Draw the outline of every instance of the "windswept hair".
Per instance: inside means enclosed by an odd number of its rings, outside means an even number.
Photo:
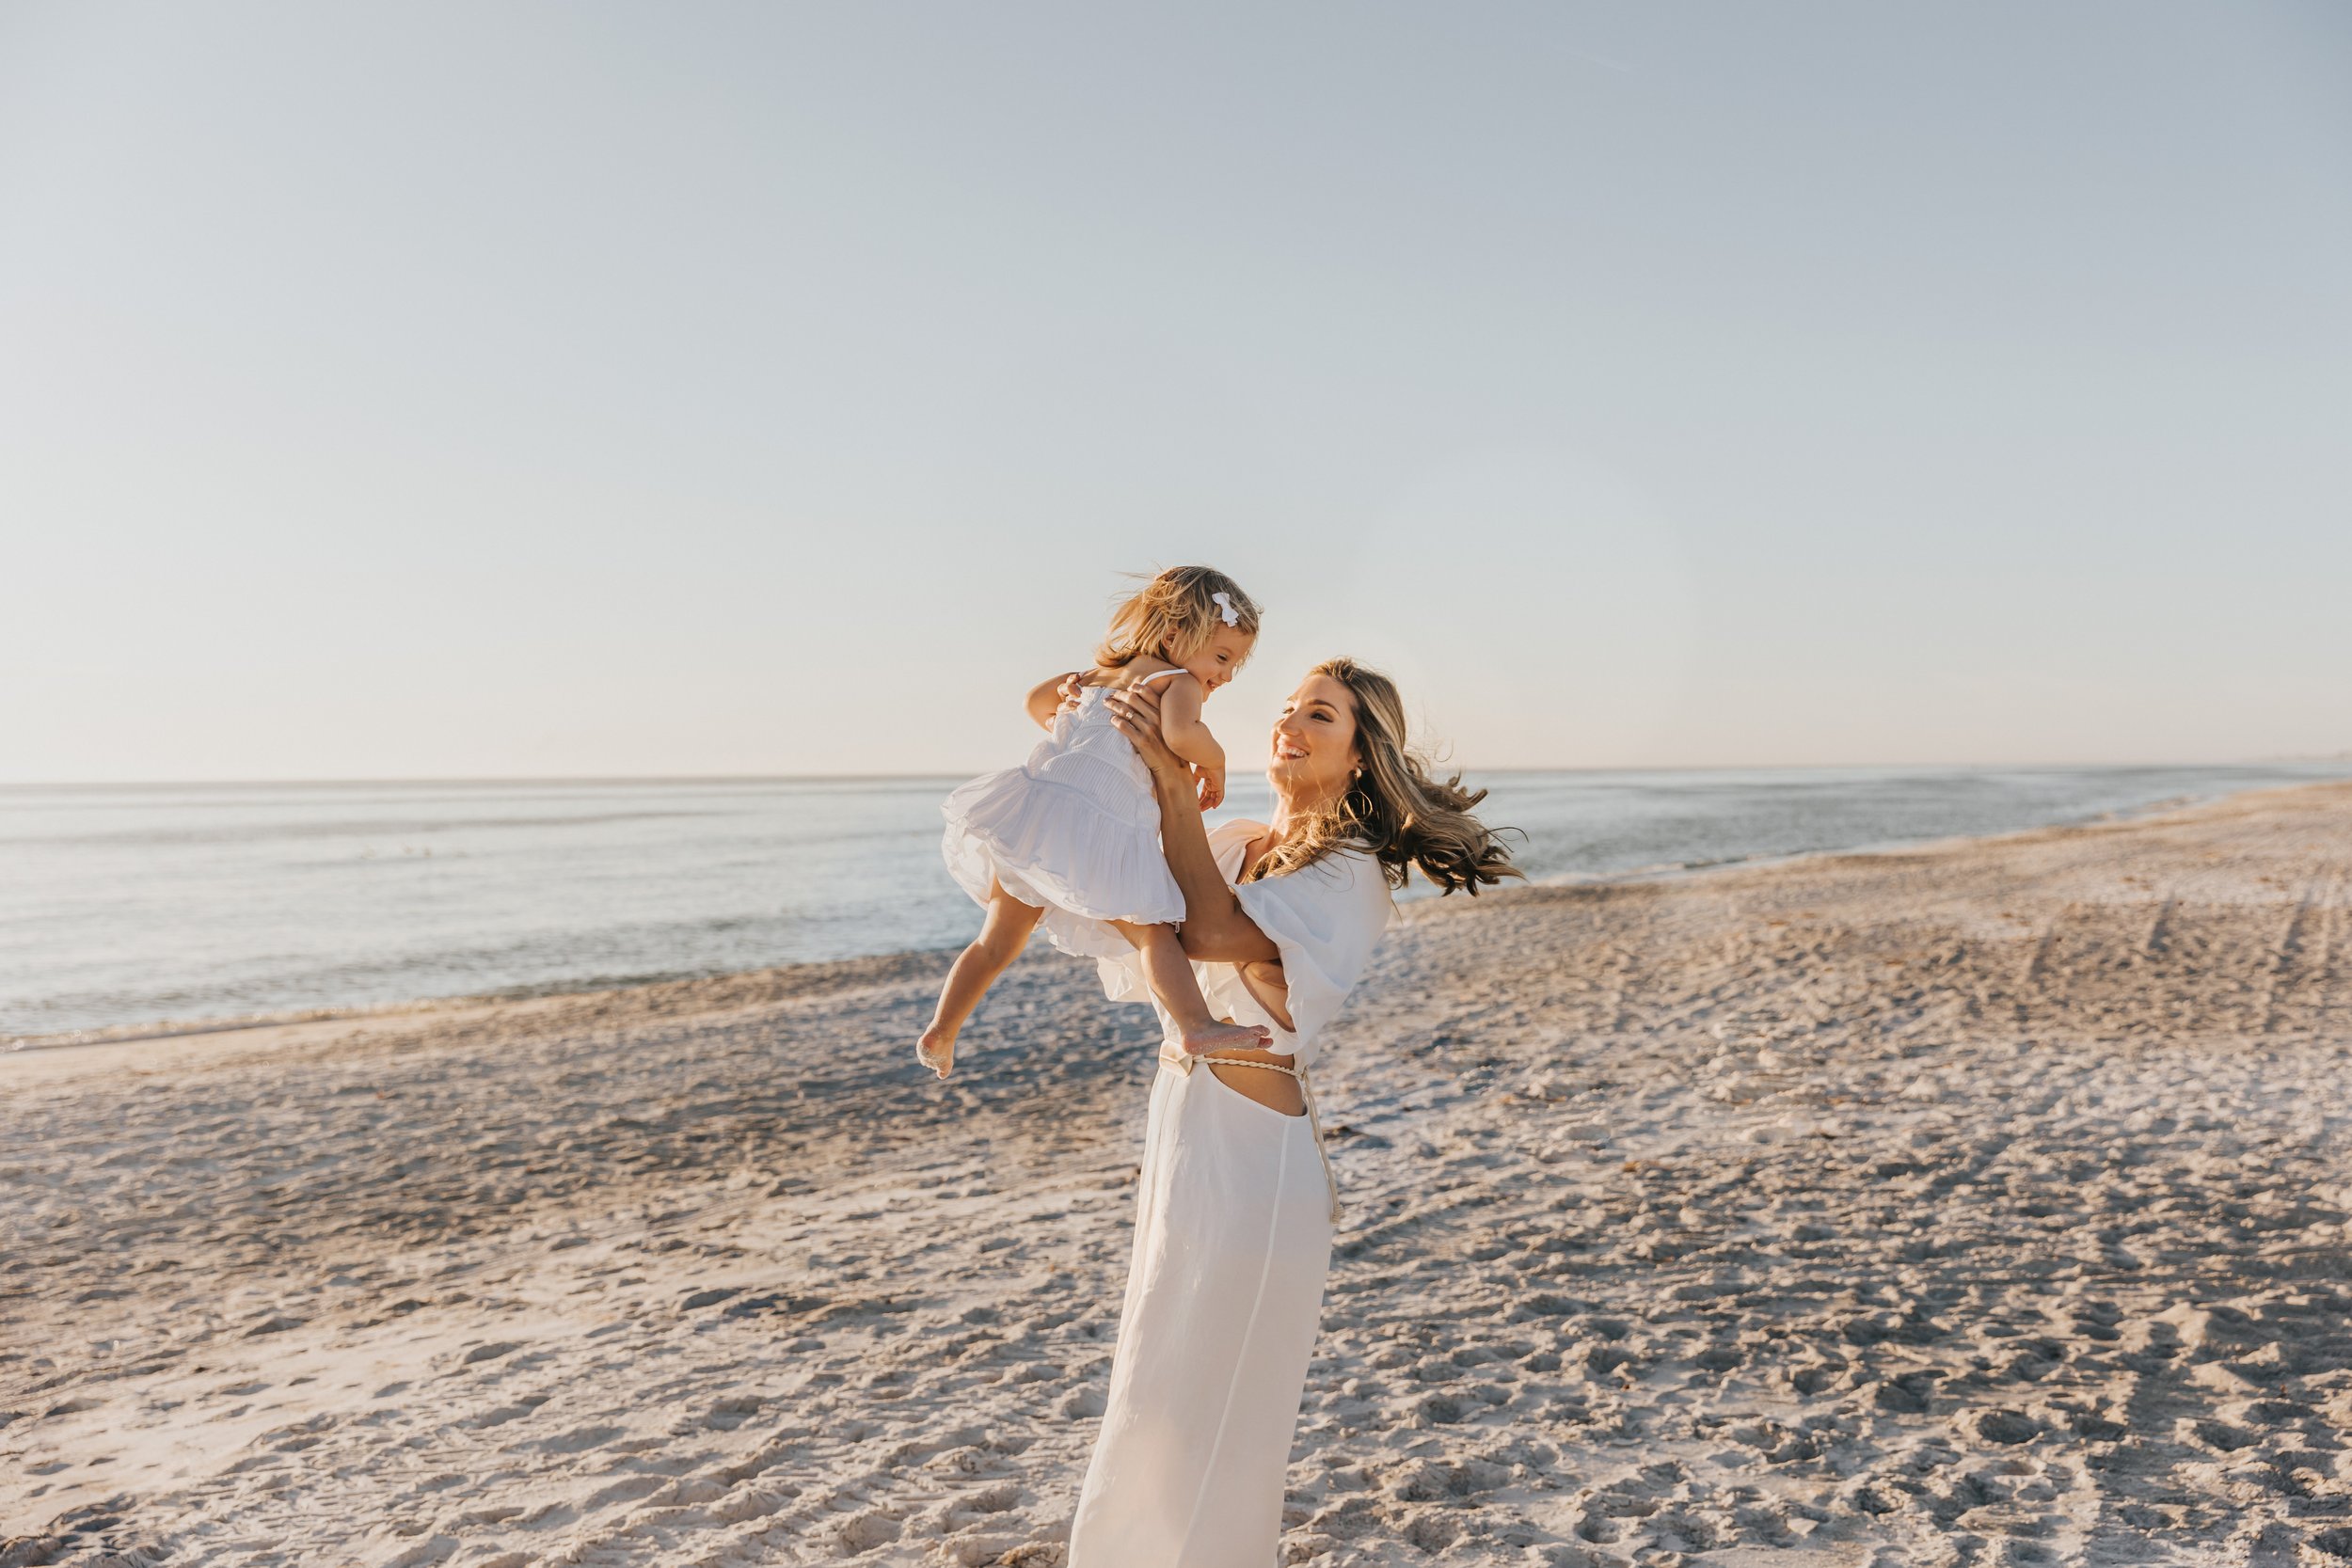
[[[1355,700],[1357,776],[1339,801],[1301,824],[1255,870],[1259,877],[1296,871],[1343,848],[1362,848],[1375,855],[1391,887],[1402,887],[1415,865],[1444,894],[1465,890],[1475,895],[1482,886],[1523,876],[1496,833],[1470,813],[1488,792],[1463,788],[1458,772],[1439,782],[1430,771],[1430,758],[1408,746],[1406,716],[1398,688],[1387,675],[1341,657],[1317,665],[1310,673],[1327,676],[1346,687]]]
[[[1137,592],[1124,599],[1114,611],[1106,637],[1094,655],[1099,667],[1109,670],[1122,667],[1139,656],[1186,657],[1199,651],[1225,623],[1223,610],[1213,597],[1221,593],[1235,613],[1234,629],[1254,638],[1260,628],[1260,609],[1232,578],[1211,568],[1196,565],[1168,569],[1151,577]]]

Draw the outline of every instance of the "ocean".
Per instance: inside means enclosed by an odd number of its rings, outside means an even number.
[[[370,783],[0,787],[0,1040],[453,995],[572,990],[961,943],[977,930],[977,910],[949,880],[939,858],[939,801],[955,778]],[[2349,762],[2215,767],[1500,772],[1472,778],[1491,787],[1486,819],[1518,828],[1521,863],[1539,879],[1596,878],[2027,829],[2270,785],[2352,775]],[[1226,815],[1263,815],[1265,787],[1258,779],[1238,779]]]

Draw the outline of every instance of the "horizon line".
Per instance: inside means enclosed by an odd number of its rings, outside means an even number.
[[[613,785],[893,782],[926,782],[977,777],[982,772],[946,769],[773,773],[514,774],[103,779],[0,781],[0,791],[199,788],[428,786],[518,784],[610,784]],[[1516,765],[1460,769],[1481,775],[1851,771],[1867,770],[1967,771],[2026,768],[2088,769],[2238,768],[2352,764],[2352,750],[2338,752],[2199,761],[2171,758],[2094,761],[2026,760],[1883,762]]]

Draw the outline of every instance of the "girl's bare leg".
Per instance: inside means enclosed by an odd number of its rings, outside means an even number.
[[[1185,1051],[1193,1053],[1218,1049],[1263,1049],[1270,1042],[1270,1033],[1262,1027],[1237,1024],[1215,1019],[1206,1003],[1173,926],[1138,926],[1113,921],[1114,927],[1137,947],[1147,977],[1156,997],[1175,1022]]]
[[[948,974],[931,1023],[918,1039],[918,1058],[943,1080],[952,1069],[955,1044],[960,1031],[994,980],[1019,956],[1043,911],[1013,898],[1000,885],[993,882],[981,933],[959,957]]]

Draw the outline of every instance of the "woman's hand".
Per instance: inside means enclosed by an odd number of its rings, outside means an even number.
[[[1132,742],[1146,767],[1160,784],[1180,782],[1187,798],[1193,797],[1191,767],[1174,753],[1162,737],[1160,724],[1160,693],[1153,688],[1129,687],[1107,691],[1104,702],[1117,728]]]

